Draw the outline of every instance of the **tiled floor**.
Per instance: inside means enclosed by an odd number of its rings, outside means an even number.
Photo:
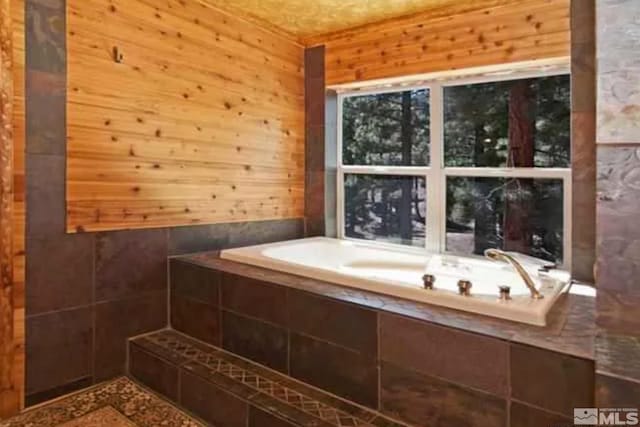
[[[120,378],[111,382],[99,385],[70,396],[30,410],[14,418],[4,421],[0,421],[0,427],[155,427],[159,426],[174,427],[200,427],[205,425],[190,417],[166,401],[149,392],[127,378]]]

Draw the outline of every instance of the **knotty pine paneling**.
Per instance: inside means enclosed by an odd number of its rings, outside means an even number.
[[[24,0],[9,0],[11,21],[13,69],[13,120],[13,205],[12,240],[13,268],[12,299],[6,307],[11,307],[12,311],[10,317],[13,323],[12,338],[9,342],[1,342],[0,346],[13,346],[12,359],[7,365],[0,366],[0,375],[4,376],[0,384],[0,419],[18,412],[24,405],[24,345],[25,341],[24,314],[25,254],[24,256],[25,238],[24,168],[25,132],[24,90],[25,72],[24,28]]]
[[[303,48],[294,42],[194,0],[67,0],[67,62],[67,228],[69,232],[106,230],[304,217],[304,87]],[[120,64],[113,59],[114,46],[124,56]]]
[[[12,14],[13,18],[14,86],[13,124],[14,128],[14,196],[13,251],[14,255],[13,270],[14,290],[13,294],[14,306],[14,343],[16,350],[14,357],[14,381],[19,407],[24,408],[25,349],[25,278],[26,262],[25,241],[26,237],[25,166],[25,151],[26,143],[25,139],[26,125],[25,102],[25,43],[24,0],[11,0]]]
[[[332,85],[473,67],[570,56],[570,0],[525,0],[451,15],[434,17],[430,12],[387,21],[308,40],[311,45],[326,45],[326,83]]]

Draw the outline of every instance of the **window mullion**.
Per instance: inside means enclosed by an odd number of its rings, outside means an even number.
[[[429,173],[429,167],[415,167],[393,166],[385,167],[387,166],[372,166],[350,165],[343,165],[341,170],[345,173],[350,174],[383,175],[408,176],[424,176]]]
[[[472,177],[518,178],[538,178],[563,179],[571,174],[571,169],[567,168],[526,168],[522,167],[516,168],[484,167],[445,167],[443,170],[445,175],[449,176]]]
[[[430,169],[427,175],[427,202],[426,237],[425,242],[427,250],[435,252],[441,252],[443,248],[442,243],[443,230],[446,220],[442,214],[446,211],[442,203],[442,196],[444,192],[444,178],[442,173],[443,159],[443,91],[441,84],[433,84],[430,88],[430,100],[429,104],[430,112]]]
[[[336,143],[337,149],[337,158],[336,163],[337,167],[336,176],[336,224],[337,238],[342,239],[345,237],[345,218],[344,195],[344,183],[343,160],[343,104],[344,96],[338,93],[337,98],[337,114],[336,127],[337,139]]]

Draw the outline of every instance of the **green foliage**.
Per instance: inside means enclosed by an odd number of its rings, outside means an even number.
[[[518,144],[529,144],[533,154],[532,164],[536,167],[570,167],[570,83],[569,76],[553,76],[533,79],[444,87],[444,158],[446,167],[512,167],[514,145],[510,139],[510,126],[522,126],[529,131]],[[448,178],[446,187],[448,246],[462,252],[481,253],[486,247],[507,247],[513,245],[535,256],[557,261],[562,259],[563,198],[561,181],[553,180],[482,178],[462,178]],[[425,166],[430,165],[429,152],[430,123],[428,90],[409,91],[347,97],[343,104],[343,164],[348,165]],[[383,239],[406,244],[420,245],[424,243],[425,202],[426,184],[423,179],[359,175],[348,176],[345,182],[345,219],[348,236],[369,239]],[[527,111],[528,117],[510,117],[510,100],[518,99],[520,111]],[[515,85],[526,86],[527,98],[513,98]],[[514,225],[522,226],[522,233],[514,237]]]
[[[410,91],[347,97],[343,104],[343,164],[348,165],[422,166],[429,165],[429,95],[427,90]],[[403,155],[404,142],[402,140],[403,112],[403,94],[410,94],[410,102],[409,106],[411,114],[410,122],[405,124],[410,134],[410,159]]]

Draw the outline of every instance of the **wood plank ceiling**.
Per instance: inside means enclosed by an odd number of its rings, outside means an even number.
[[[213,6],[255,21],[296,38],[304,43],[306,39],[355,27],[428,10],[435,16],[462,12],[468,10],[514,2],[514,0],[478,0],[470,1],[446,0],[312,0],[199,0]]]

